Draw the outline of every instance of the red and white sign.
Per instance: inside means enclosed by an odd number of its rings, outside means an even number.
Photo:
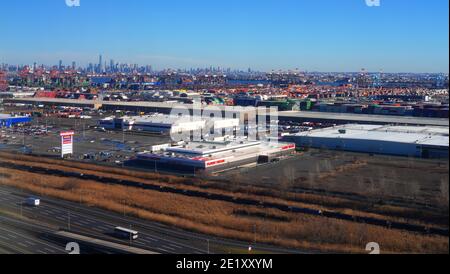
[[[209,167],[217,165],[226,163],[226,160],[225,159],[222,159],[218,160],[210,161],[206,162],[206,166]]]
[[[290,145],[283,146],[282,149],[283,150],[295,149],[296,147],[296,145],[294,144],[288,144]]]
[[[65,155],[73,154],[73,141],[74,131],[66,131],[60,133],[61,139],[61,157],[65,157],[63,156]]]
[[[60,136],[73,136],[75,134],[74,131],[63,131],[65,132],[60,132]]]

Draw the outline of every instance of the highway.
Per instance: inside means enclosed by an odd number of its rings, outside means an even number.
[[[321,112],[311,111],[280,111],[278,114],[280,121],[315,122],[325,122],[375,124],[385,125],[386,124],[392,124],[432,126],[449,126],[449,122],[448,118],[419,117],[407,116],[381,115],[346,113]],[[164,113],[168,114],[174,109],[192,109],[193,105],[176,103],[156,102],[127,102],[105,101],[98,101],[52,98],[16,98],[14,99],[4,99],[4,103],[11,103],[15,104],[19,103],[30,104],[41,104],[49,106],[65,106],[88,107],[102,106],[106,110],[132,110]],[[219,109],[242,115],[246,113],[254,113],[247,108],[231,107],[221,106]]]
[[[116,226],[129,227],[140,232],[139,239],[134,241],[131,246],[163,254],[217,254],[245,252],[250,244],[242,242],[203,235],[186,231],[154,222],[139,219],[71,202],[41,196],[41,206],[33,208],[22,205],[23,201],[32,194],[4,186],[0,186],[0,253],[43,254],[67,254],[64,247],[46,240],[43,234],[52,232],[62,229],[117,243],[131,245],[128,241],[118,240],[110,235]],[[252,245],[254,252],[273,253],[308,253],[295,250],[257,244]]]
[[[0,254],[63,254],[66,252],[63,246],[41,239],[41,235],[50,232],[50,231],[41,227],[32,225],[28,223],[4,216],[0,214]]]

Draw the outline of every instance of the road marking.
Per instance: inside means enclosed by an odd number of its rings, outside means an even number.
[[[171,251],[175,251],[176,249],[168,245],[163,246]]]
[[[21,247],[29,248],[29,246],[21,242],[17,242],[17,244],[23,246]]]
[[[31,238],[25,235],[22,235],[15,232],[9,230],[3,227],[0,227],[0,230],[7,232],[7,235],[12,235],[11,233],[15,234],[19,236],[24,239],[27,239],[34,242],[44,245],[49,247],[54,248],[54,247],[47,243],[43,241],[39,241],[41,240]],[[8,220],[10,218],[7,218],[3,216],[0,216],[4,219]],[[23,224],[24,222],[14,220],[18,223],[22,223]],[[13,237],[17,239],[17,236],[13,235]],[[36,227],[34,226],[32,225],[32,227]]]
[[[168,246],[170,246],[176,249],[182,249],[182,247],[178,245],[174,244],[168,244]]]
[[[56,251],[48,248],[44,248],[44,250],[48,252],[53,253]]]
[[[6,240],[10,240],[10,238],[5,237],[1,235],[0,234],[0,238]]]
[[[25,240],[25,244],[26,243],[30,245],[34,245],[36,244],[29,241],[30,240]]]
[[[159,250],[166,253],[171,253],[171,252],[163,248],[159,247],[155,247],[155,249]]]

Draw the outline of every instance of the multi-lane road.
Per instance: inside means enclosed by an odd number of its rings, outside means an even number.
[[[186,231],[173,227],[116,213],[71,202],[41,196],[41,205],[37,207],[28,207],[23,205],[24,199],[34,195],[15,189],[0,185],[0,253],[51,254],[66,254],[65,245],[48,239],[49,234],[62,229],[100,239],[123,244],[130,245],[129,242],[116,239],[110,234],[116,226],[129,227],[140,232],[139,239],[131,243],[132,246],[163,254],[185,254],[244,253],[248,251],[249,243],[213,237]],[[303,253],[298,250],[287,249],[252,243],[252,252],[275,253]]]

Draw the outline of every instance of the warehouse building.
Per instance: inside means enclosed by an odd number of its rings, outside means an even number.
[[[225,133],[233,134],[239,127],[239,119],[213,118],[196,118],[192,116],[182,117],[158,114],[153,115],[139,116],[128,116],[119,118],[111,117],[99,121],[99,126],[109,130],[141,131],[154,133],[167,134],[191,132],[200,132],[203,134],[216,134],[222,136],[227,134]]]
[[[17,125],[29,123],[33,120],[32,119],[31,117],[21,116],[13,116],[6,114],[0,114],[0,128],[9,128]]]
[[[350,124],[306,132],[302,132],[297,134],[284,137],[286,140],[294,142],[301,147],[323,148],[328,149],[379,154],[427,158],[448,158],[449,148],[449,127],[434,127],[428,126],[424,127],[414,126],[396,126],[364,125]]]
[[[137,155],[137,160],[146,164],[147,168],[167,168],[173,170],[181,170],[197,172],[198,171],[208,171],[206,172],[225,170],[248,164],[267,163],[275,161],[280,157],[295,153],[295,144],[289,143],[273,143],[257,141],[249,141],[245,139],[236,139],[230,140],[223,138],[224,139],[213,141],[189,142],[185,142],[175,146],[167,144],[152,147],[152,151],[142,153]]]

